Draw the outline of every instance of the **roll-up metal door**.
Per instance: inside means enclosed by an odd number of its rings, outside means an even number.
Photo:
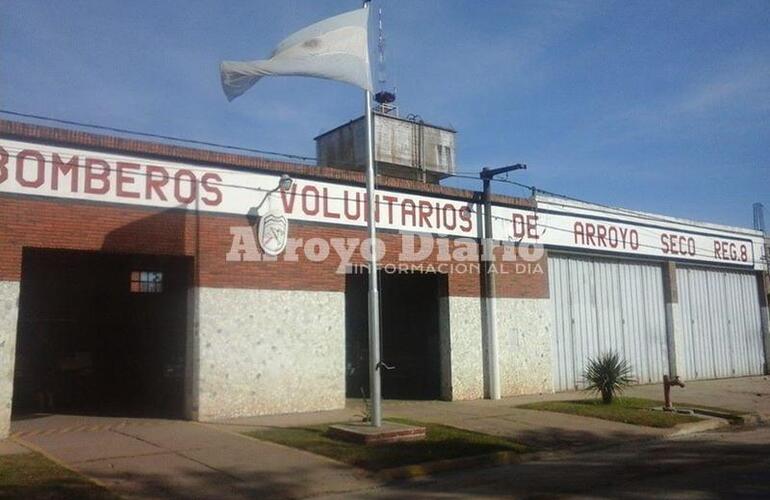
[[[570,390],[584,387],[583,373],[588,360],[610,350],[616,351],[632,365],[634,378],[641,383],[659,381],[668,370],[668,362],[662,268],[658,265],[619,260],[550,255],[549,260],[549,285],[554,317],[554,329],[552,337],[554,390]]]
[[[720,378],[762,374],[764,358],[761,329],[760,308],[756,276],[752,273],[746,273],[688,267],[677,267],[677,282],[679,294],[679,308],[682,325],[682,346],[677,346],[685,365],[679,368],[679,374],[688,379]]]

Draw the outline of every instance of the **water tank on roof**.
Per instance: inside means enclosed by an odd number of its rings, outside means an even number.
[[[434,183],[455,173],[455,130],[426,123],[418,115],[410,115],[406,118],[399,117],[397,108],[384,101],[373,111],[374,129],[374,156],[378,174],[383,175]],[[316,137],[316,154],[319,166],[338,168],[347,170],[364,171],[366,154],[366,138],[364,116],[328,131]]]

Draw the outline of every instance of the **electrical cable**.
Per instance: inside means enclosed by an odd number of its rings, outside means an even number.
[[[107,131],[144,137],[225,149],[279,157],[306,162],[312,161],[317,162],[319,158],[309,156],[245,147],[166,135],[143,132],[120,128],[100,125],[20,112],[0,108],[0,114],[27,118],[74,126],[90,128]],[[628,214],[641,219],[668,223],[677,222],[661,217],[657,217],[646,214],[640,214],[631,210],[589,201],[567,195],[545,190],[529,185],[506,179],[492,178],[493,182],[507,183],[530,191],[568,200],[600,207]],[[480,180],[479,175],[469,171],[458,171],[450,177],[474,180]],[[349,166],[355,164],[352,162],[341,162]]]
[[[491,181],[509,184],[525,189],[534,193],[539,193],[553,197],[602,208],[610,211],[617,212],[615,215],[624,214],[642,220],[666,224],[692,225],[694,221],[684,221],[662,216],[657,216],[650,214],[639,212],[629,209],[586,200],[575,197],[538,188],[533,185],[529,185],[506,179],[500,179],[492,178]],[[469,172],[465,172],[462,174],[452,176],[465,179],[482,180],[479,176],[463,175]],[[546,199],[546,203],[554,203],[551,201]],[[712,224],[707,222],[704,224]]]
[[[318,161],[315,157],[257,149],[172,136],[135,131],[127,129],[106,126],[19,112],[0,108],[0,114],[29,118],[63,124],[159,139],[167,140],[204,146],[220,148],[257,154],[277,156],[293,160],[308,161]],[[542,189],[529,185],[506,179],[491,178],[493,182],[505,183],[537,193],[585,204],[599,207],[631,216],[638,219],[668,224],[686,224],[688,223],[636,212],[631,210],[590,201]],[[471,171],[457,171],[450,177],[473,180],[482,180]],[[247,188],[243,186],[220,184],[224,187]],[[492,218],[500,218],[494,214]]]
[[[231,145],[165,135],[144,132],[114,127],[93,124],[43,116],[39,115],[18,112],[4,109],[0,109],[0,114],[28,118],[62,124],[95,129],[150,138],[159,139],[192,144],[203,146],[213,147],[265,155],[284,157],[284,158],[303,161],[316,161],[318,158],[295,154],[277,152],[266,150]]]
[[[276,190],[272,189],[213,181],[207,183],[211,186],[227,188],[241,189],[254,192],[265,193],[271,193]],[[573,231],[548,224],[538,221],[538,227],[568,233],[573,233]],[[348,198],[337,196],[331,196],[327,194],[326,196],[319,195],[318,198],[326,198],[327,200],[350,201]],[[509,224],[513,224],[515,220],[509,218],[492,214],[492,218]],[[311,194],[294,191],[292,194],[301,198],[308,197],[317,198]],[[470,214],[478,215],[481,213],[467,204],[464,204]],[[393,203],[379,199],[374,202],[381,206],[389,206]],[[145,172],[132,172],[132,175],[140,177],[153,177]],[[659,247],[642,243],[638,243],[639,247],[655,249],[659,249]],[[708,249],[700,247],[695,247],[696,251],[700,250],[706,254],[710,253],[714,249]],[[186,169],[195,172],[211,173],[210,169],[190,169]],[[184,179],[182,182],[199,184],[201,181]],[[76,167],[82,170],[86,170],[87,166],[78,164]],[[45,164],[52,164],[52,160],[44,158]],[[438,210],[446,213],[447,208],[441,206]],[[646,228],[640,227],[636,231],[644,232]],[[356,197],[357,204],[361,202],[366,203],[366,200],[359,201]],[[756,263],[756,258],[752,260]],[[506,241],[501,239],[497,241]]]

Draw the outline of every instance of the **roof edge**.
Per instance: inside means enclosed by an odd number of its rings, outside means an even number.
[[[46,142],[95,150],[115,152],[175,161],[186,161],[205,165],[244,170],[254,170],[276,173],[285,173],[299,177],[338,182],[347,182],[361,186],[365,185],[364,173],[327,167],[305,165],[300,163],[276,160],[257,156],[251,156],[142,140],[98,134],[72,129],[60,128],[0,119],[0,136],[36,142]],[[470,201],[476,200],[480,194],[476,191],[449,187],[390,177],[378,177],[377,182],[378,186],[427,195],[442,196]],[[514,207],[533,207],[535,202],[531,199],[496,195],[493,200],[499,204]]]

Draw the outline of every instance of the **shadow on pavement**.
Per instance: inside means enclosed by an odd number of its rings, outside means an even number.
[[[115,493],[133,498],[198,499],[295,498],[300,498],[343,491],[347,488],[326,487],[318,484],[310,484],[308,468],[300,467],[286,468],[278,472],[230,469],[226,471],[218,471],[209,469],[182,467],[175,471],[174,476],[146,471],[117,472],[113,471],[87,472],[90,476],[99,480]],[[342,473],[348,470],[340,467]]]
[[[447,474],[425,482],[392,484],[387,488],[378,492],[367,492],[366,497],[374,498],[433,497],[440,496],[457,497],[478,496],[527,498],[532,497],[575,496],[597,498],[770,498],[770,438],[761,443],[753,443],[751,438],[738,442],[721,442],[707,435],[698,440],[663,440],[550,459],[457,474]]]
[[[449,473],[417,481],[391,483],[382,488],[346,492],[337,490],[338,497],[396,498],[433,497],[458,498],[476,496],[530,498],[574,495],[595,498],[766,498],[770,496],[770,478],[767,473],[770,456],[770,445],[747,442],[723,443],[707,439],[700,441],[658,441],[639,446],[628,446],[560,458],[548,459],[495,468]],[[251,470],[206,471],[181,469],[172,477],[144,471],[140,476],[106,472],[95,477],[111,485],[117,493],[140,497],[185,498],[298,498],[326,493],[334,495],[334,489],[325,489],[309,482],[308,470],[301,466],[276,473],[265,474]],[[119,487],[130,480],[130,490]]]
[[[524,444],[536,451],[542,450],[547,451],[571,450],[589,447],[603,447],[622,443],[647,441],[658,438],[654,436],[619,431],[598,433],[587,430],[571,430],[555,427],[547,427],[534,430],[527,430],[516,432],[512,439]]]

